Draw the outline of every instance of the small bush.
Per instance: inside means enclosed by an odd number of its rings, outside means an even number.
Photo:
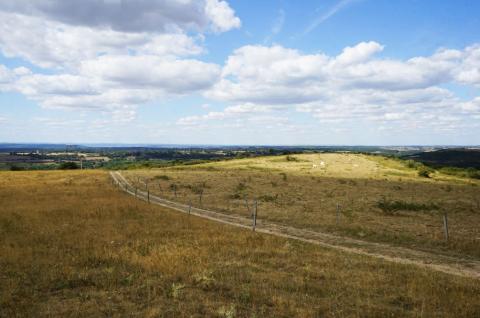
[[[419,162],[417,162],[413,160],[407,160],[405,163],[406,167],[414,169],[418,169],[419,167],[423,166],[423,164]]]
[[[423,166],[418,169],[418,176],[426,178],[430,178],[430,174],[434,172],[432,169],[425,166]]]
[[[435,204],[429,204],[410,202],[403,201],[397,200],[389,200],[383,196],[381,200],[377,201],[376,206],[377,208],[381,209],[384,213],[389,214],[393,214],[398,211],[427,211],[434,210],[440,208]]]
[[[286,161],[291,162],[297,162],[298,160],[296,157],[289,155],[286,156]]]

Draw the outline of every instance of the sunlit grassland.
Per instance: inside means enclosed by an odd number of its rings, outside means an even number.
[[[401,161],[378,156],[347,154],[306,154],[290,156],[264,157],[160,169],[123,171],[133,184],[144,189],[146,181],[151,192],[170,199],[199,206],[202,191],[201,204],[204,208],[247,216],[251,213],[247,207],[245,200],[251,205],[254,198],[259,200],[258,218],[287,225],[330,232],[373,241],[377,241],[476,258],[480,258],[480,188],[478,180],[468,179],[434,173],[431,178],[419,178],[417,170],[409,168]],[[448,213],[450,236],[448,243],[444,240],[443,216]],[[390,206],[406,207],[395,211],[381,210],[383,202],[394,202]],[[339,222],[337,222],[337,203],[340,207]]]
[[[352,316],[359,317],[414,316],[475,317],[480,313],[480,284],[476,281],[403,265],[398,265],[365,257],[350,255],[316,246],[254,233],[171,211],[137,200],[113,187],[106,172],[82,171],[73,172],[51,171],[47,172],[0,172],[0,317],[81,316],[211,317],[289,317]]]

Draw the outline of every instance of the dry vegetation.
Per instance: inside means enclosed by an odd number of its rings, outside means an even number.
[[[369,258],[345,254],[311,245],[254,233],[174,212],[136,200],[110,186],[108,174],[99,171],[53,172],[0,172],[0,317],[77,316],[218,317],[289,317],[348,316],[363,317],[414,316],[474,317],[480,315],[480,282],[403,265],[393,264]]]
[[[131,182],[143,189],[146,182],[151,192],[163,197],[185,203],[191,202],[196,206],[200,206],[200,193],[202,207],[218,211],[248,216],[250,213],[246,206],[245,198],[250,202],[255,196],[259,201],[259,218],[291,226],[336,233],[366,240],[391,243],[415,248],[471,257],[480,258],[480,185],[478,181],[458,178],[437,173],[430,178],[420,178],[416,170],[407,167],[402,162],[377,156],[345,154],[309,154],[301,155],[247,159],[161,169],[139,170],[123,172]],[[443,215],[448,213],[451,240],[445,243],[443,229]],[[336,204],[340,205],[340,223],[336,221]]]

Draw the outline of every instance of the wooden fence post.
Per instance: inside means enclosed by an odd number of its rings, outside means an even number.
[[[188,214],[191,214],[191,209],[192,205],[190,200],[189,205]]]
[[[150,193],[148,189],[147,191],[147,200],[149,204],[150,202]]]
[[[203,190],[202,188],[199,194],[199,203],[201,207],[202,205],[202,198],[203,194]]]
[[[137,187],[135,187],[135,197],[137,197]]]
[[[253,226],[252,230],[255,232],[256,227],[257,213],[257,200],[255,199],[254,203],[253,222]]]
[[[449,234],[448,223],[448,219],[447,212],[445,212],[443,216],[444,230],[445,238],[447,242],[449,239]]]

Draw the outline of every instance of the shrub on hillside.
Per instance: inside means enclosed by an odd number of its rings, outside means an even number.
[[[433,169],[429,168],[425,166],[423,166],[418,168],[418,176],[428,178],[430,177],[430,174],[434,172]]]
[[[293,162],[297,162],[298,160],[296,157],[289,155],[286,156],[286,161]]]
[[[438,209],[438,206],[435,204],[429,204],[421,203],[409,202],[398,200],[390,200],[383,196],[381,200],[377,201],[376,206],[380,209],[386,214],[393,214],[398,211],[426,211]]]

